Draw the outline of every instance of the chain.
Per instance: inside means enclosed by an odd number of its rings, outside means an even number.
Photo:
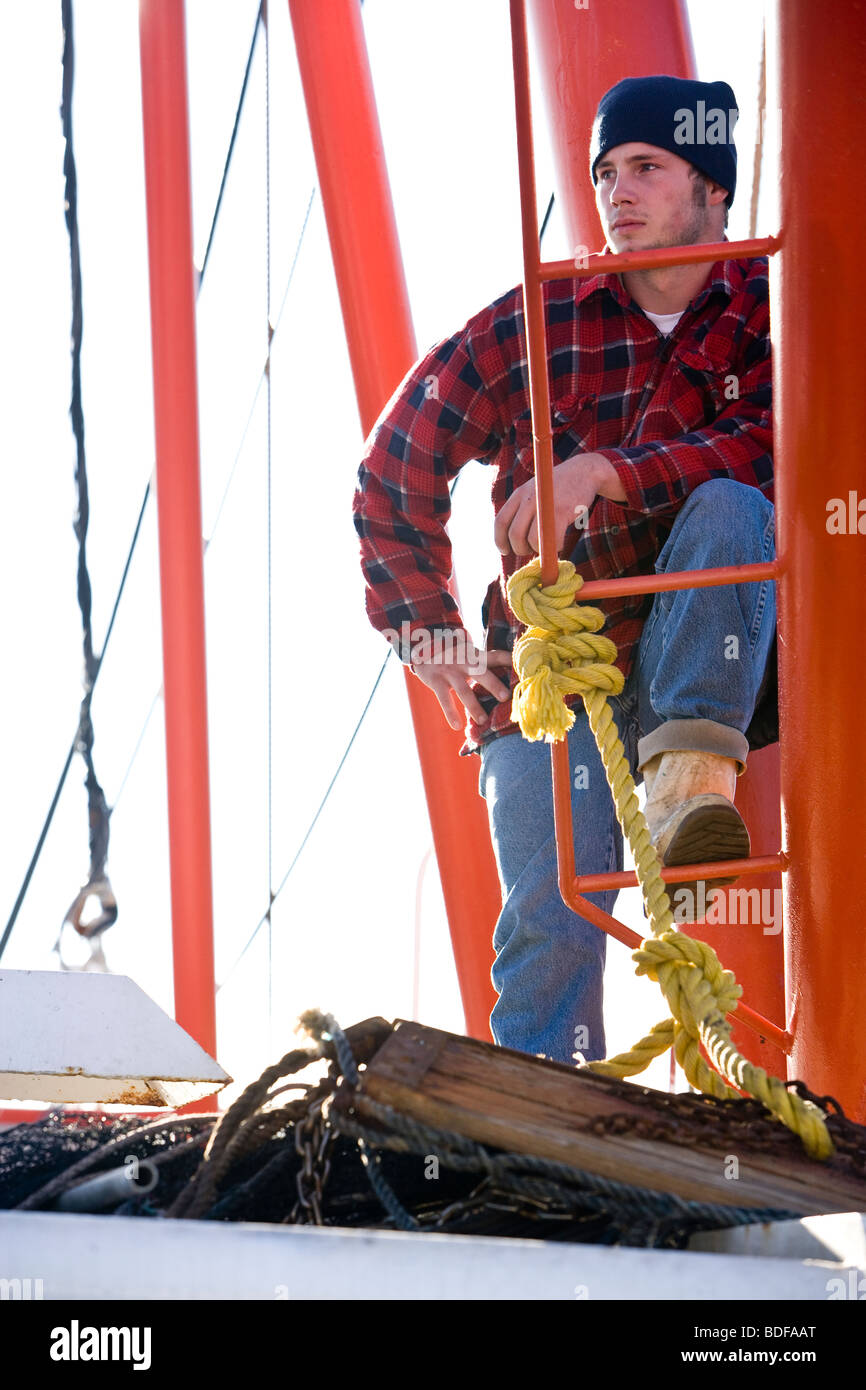
[[[701,1146],[717,1151],[722,1144],[765,1153],[789,1154],[796,1150],[796,1140],[787,1129],[769,1116],[759,1102],[749,1099],[722,1102],[696,1094],[665,1094],[631,1086],[630,1103],[644,1106],[648,1112],[645,1117],[621,1112],[588,1120],[584,1129],[600,1136],[626,1134],[647,1140],[684,1146]],[[800,1081],[790,1081],[788,1086],[827,1113],[827,1125],[837,1151],[837,1158],[858,1178],[866,1178],[866,1130],[848,1119],[834,1098],[814,1096]]]
[[[323,1189],[330,1173],[331,1162],[330,1149],[335,1135],[322,1112],[328,1095],[315,1099],[294,1127],[294,1144],[301,1163],[295,1178],[298,1198],[287,1219],[289,1224],[308,1224],[323,1225],[321,1205]]]
[[[483,1214],[487,1211],[499,1211],[518,1216],[541,1220],[561,1221],[574,1219],[574,1215],[563,1198],[558,1205],[550,1200],[520,1191],[518,1182],[515,1192],[506,1192],[485,1176],[467,1197],[453,1201],[437,1213],[431,1229],[440,1230],[448,1223],[454,1223],[463,1218]]]
[[[674,1112],[645,1118],[623,1113],[595,1117],[587,1122],[585,1129],[600,1136],[627,1135],[645,1140],[691,1147],[703,1145],[717,1151],[721,1140],[731,1144],[741,1142],[753,1150],[780,1152],[790,1150],[791,1146],[781,1128],[779,1135],[760,1130],[755,1122],[758,1116],[743,1117],[734,1122],[721,1123],[717,1120],[679,1115]]]
[[[659,1093],[631,1085],[628,1096],[630,1105],[644,1106],[648,1112],[645,1117],[621,1112],[595,1117],[586,1122],[585,1129],[600,1136],[627,1134],[651,1141],[690,1146],[703,1144],[712,1149],[718,1149],[720,1142],[741,1143],[753,1150],[788,1152],[794,1147],[790,1132],[769,1117],[760,1103],[751,1099],[721,1102],[700,1095]]]
[[[786,1084],[804,1099],[816,1104],[827,1116],[827,1125],[836,1149],[837,1157],[845,1159],[856,1177],[866,1178],[866,1128],[848,1118],[839,1102],[832,1095],[816,1096],[800,1080],[792,1080]]]

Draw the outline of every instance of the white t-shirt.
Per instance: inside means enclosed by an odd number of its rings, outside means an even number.
[[[648,318],[654,323],[663,334],[667,335],[671,333],[685,310],[667,314],[656,314],[644,309],[643,311]]]

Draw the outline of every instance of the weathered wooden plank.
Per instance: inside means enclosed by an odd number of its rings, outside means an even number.
[[[368,1063],[354,1108],[363,1117],[365,1095],[401,1110],[423,1122],[510,1151],[554,1159],[597,1174],[691,1200],[792,1210],[806,1214],[866,1209],[866,1184],[847,1173],[837,1159],[823,1164],[808,1159],[796,1137],[767,1153],[749,1144],[748,1136],[737,1137],[735,1153],[728,1137],[712,1148],[697,1130],[695,1142],[671,1143],[626,1132],[598,1134],[590,1127],[593,1120],[620,1114],[643,1124],[654,1119],[653,1107],[639,1095],[654,1096],[648,1089],[610,1079],[399,1019],[390,1035]],[[738,1176],[732,1180],[730,1158],[737,1158]]]

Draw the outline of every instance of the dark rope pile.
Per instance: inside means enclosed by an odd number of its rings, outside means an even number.
[[[43,1120],[0,1132],[0,1209],[48,1210],[74,1187],[137,1159],[151,1174],[146,1193],[130,1188],[101,1210],[149,1218],[257,1221],[508,1236],[682,1249],[695,1231],[792,1218],[800,1214],[698,1202],[608,1179],[549,1159],[510,1153],[419,1122],[406,1113],[363,1096],[363,1118],[353,1100],[365,1066],[392,1029],[383,1019],[372,1020],[343,1032],[331,1017],[312,1010],[302,1018],[313,1045],[295,1048],[253,1082],[223,1115],[190,1115],[158,1120],[53,1111]],[[647,1100],[647,1122],[613,1114],[604,1123],[605,1132],[633,1131],[687,1145],[713,1138],[717,1146],[747,1133],[752,1146],[781,1150],[797,1141],[751,1100],[721,1102],[694,1095],[664,1096],[627,1083],[602,1079],[603,1084]],[[866,1130],[847,1119],[831,1097],[813,1097],[799,1082],[792,1085],[825,1108],[842,1170],[866,1178]],[[296,1079],[314,1069],[313,1079]]]

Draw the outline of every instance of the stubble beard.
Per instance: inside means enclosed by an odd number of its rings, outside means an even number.
[[[660,233],[657,239],[640,247],[640,250],[660,249],[673,246],[698,244],[704,240],[708,218],[708,204],[706,187],[702,180],[695,178],[692,200],[688,206],[686,215],[682,224],[678,229]]]
[[[682,224],[678,229],[660,233],[656,239],[635,249],[642,251],[665,248],[673,246],[698,244],[703,241],[708,219],[707,189],[702,180],[696,178],[692,193],[692,198]],[[637,282],[652,290],[659,290],[666,287],[671,271],[676,275],[677,267],[642,270],[631,272]]]

